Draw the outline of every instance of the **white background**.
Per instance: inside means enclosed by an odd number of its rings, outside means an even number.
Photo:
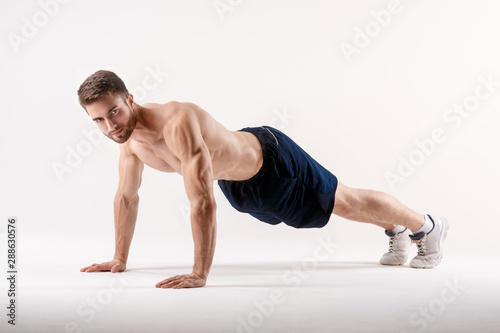
[[[0,74],[2,130],[0,134],[0,206],[2,254],[5,250],[6,218],[13,215],[19,218],[19,267],[35,280],[37,270],[61,265],[76,272],[87,264],[113,259],[114,243],[112,201],[117,184],[118,145],[101,135],[94,144],[81,131],[96,132],[96,127],[78,103],[76,91],[85,78],[101,68],[116,71],[140,102],[187,101],[197,103],[231,131],[248,126],[270,125],[283,130],[346,185],[389,192],[416,211],[446,216],[451,223],[446,250],[451,259],[489,257],[498,262],[498,203],[500,183],[498,158],[500,85],[454,128],[444,117],[452,107],[473,96],[483,77],[500,83],[499,5],[494,1],[401,1],[382,27],[373,15],[387,9],[391,1],[105,1],[70,1],[65,4],[43,1],[2,2],[0,13]],[[357,258],[375,263],[386,248],[387,240],[380,228],[333,217],[325,228],[316,230],[295,230],[286,226],[270,226],[234,210],[216,187],[218,210],[218,243],[214,265],[277,260],[301,260],[313,249],[319,237],[331,237],[338,245],[337,260]],[[162,173],[145,167],[138,221],[127,267],[191,265],[192,261],[192,241],[187,212],[188,203],[180,175]],[[401,156],[406,159],[419,148],[414,141],[427,139],[440,127],[446,136],[403,181],[391,187],[385,176],[389,172],[397,174]],[[70,171],[57,175],[55,166],[67,165],[68,153],[86,146],[87,152]],[[346,57],[341,48],[344,42],[356,48],[360,30],[379,27],[354,54]],[[226,4],[226,12],[216,8],[216,4]],[[155,82],[150,72],[161,72]],[[35,24],[35,30],[26,27]]]

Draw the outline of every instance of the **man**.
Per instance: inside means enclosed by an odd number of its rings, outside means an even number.
[[[419,253],[409,264],[415,268],[433,268],[441,262],[442,244],[449,228],[446,219],[418,213],[408,208],[391,196],[381,192],[350,188],[339,182],[335,176],[324,168],[283,133],[269,126],[245,128],[238,131],[229,131],[198,106],[190,103],[170,102],[162,105],[150,103],[139,105],[135,103],[121,79],[112,72],[100,70],[87,78],[78,90],[79,102],[106,136],[120,144],[119,173],[119,184],[114,200],[115,250],[114,260],[82,268],[81,272],[109,271],[113,273],[125,271],[128,254],[135,226],[139,201],[138,190],[141,184],[141,175],[145,164],[157,170],[182,174],[190,205],[195,257],[192,272],[163,280],[157,284],[157,288],[179,288],[202,287],[206,284],[214,253],[216,240],[216,204],[213,192],[213,181],[217,180],[225,196],[237,210],[248,213],[265,223],[276,224],[283,222],[295,228],[320,228],[326,225],[332,213],[350,220],[371,223],[382,227],[390,238],[389,250],[379,261],[387,265],[403,265],[406,261],[410,240],[416,243]]]

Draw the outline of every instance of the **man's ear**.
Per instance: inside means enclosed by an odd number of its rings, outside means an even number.
[[[132,107],[132,106],[134,103],[134,97],[133,95],[129,93],[127,96],[127,101],[130,107]]]

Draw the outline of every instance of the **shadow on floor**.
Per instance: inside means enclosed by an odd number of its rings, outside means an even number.
[[[213,265],[211,271],[247,271],[245,270],[254,271],[258,270],[262,272],[269,271],[278,271],[302,267],[305,269],[320,270],[356,269],[368,269],[388,267],[381,265],[377,262],[356,261],[344,262],[316,262],[312,263],[307,261],[288,261],[286,262],[265,262],[247,263],[243,264],[239,263],[231,264],[219,264]],[[192,269],[192,265],[184,265],[182,266],[171,266],[141,267],[127,268],[127,272],[136,272],[166,270],[175,270],[188,271]]]

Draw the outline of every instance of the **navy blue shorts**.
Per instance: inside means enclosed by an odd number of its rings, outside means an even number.
[[[331,216],[335,200],[335,194],[338,182],[336,177],[316,161],[291,139],[279,130],[268,126],[260,127],[247,127],[240,130],[249,132],[255,135],[261,143],[263,155],[263,164],[260,170],[252,178],[242,181],[235,181],[219,180],[218,183],[224,194],[234,208],[241,212],[247,213],[262,221],[273,225],[283,222],[288,225],[297,228],[320,228],[326,225]]]

